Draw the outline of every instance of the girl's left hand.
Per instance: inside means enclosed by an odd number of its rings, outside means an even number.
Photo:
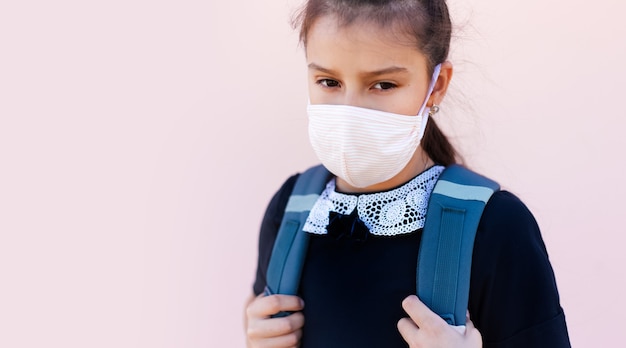
[[[404,318],[399,321],[397,325],[400,332],[404,340],[408,343],[410,348],[433,347],[447,348],[450,347],[482,347],[482,338],[480,333],[474,326],[468,317],[466,324],[466,329],[464,334],[461,333],[447,323],[418,299],[414,294],[405,299],[402,303],[404,310],[409,314],[410,318]]]

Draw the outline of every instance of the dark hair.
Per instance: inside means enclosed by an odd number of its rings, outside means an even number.
[[[373,22],[383,28],[389,28],[391,33],[395,32],[406,35],[415,39],[416,48],[427,57],[429,74],[432,74],[436,65],[445,61],[449,52],[452,27],[448,10],[445,0],[307,0],[302,9],[295,18],[293,24],[300,29],[300,41],[306,46],[308,33],[313,23],[319,18],[326,15],[332,15],[336,17],[340,26],[346,26],[357,21]],[[456,162],[457,154],[454,148],[436,124],[430,117],[421,144],[423,149],[435,163],[442,164],[447,166]]]

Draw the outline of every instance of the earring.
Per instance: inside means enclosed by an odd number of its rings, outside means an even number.
[[[440,109],[438,105],[434,104],[433,104],[429,111],[429,116],[431,117],[438,113]]]

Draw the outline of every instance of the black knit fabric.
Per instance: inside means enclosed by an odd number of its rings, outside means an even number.
[[[396,328],[397,321],[406,315],[401,306],[402,299],[415,292],[417,259],[422,229],[410,233],[396,236],[381,236],[369,235],[365,241],[344,236],[340,238],[335,235],[312,235],[301,281],[301,296],[305,302],[305,323],[301,348],[365,347],[382,348],[407,347]],[[539,229],[532,215],[521,201],[509,192],[501,191],[494,194],[486,206],[475,240],[471,274],[469,309],[472,320],[483,336],[483,347],[550,347],[555,348],[570,347],[564,314],[560,304],[554,276]],[[286,181],[270,202],[261,226],[257,275],[254,285],[255,294],[261,293],[265,286],[265,274],[283,212],[297,176],[293,176]]]

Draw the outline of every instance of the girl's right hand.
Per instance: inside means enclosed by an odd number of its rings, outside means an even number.
[[[435,347],[451,347],[478,348],[482,347],[482,338],[480,332],[475,328],[468,315],[464,334],[460,332],[457,327],[450,326],[446,322],[419,300],[418,296],[412,295],[403,300],[402,306],[411,318],[402,318],[398,323],[398,328],[404,340],[408,343],[410,348]]]
[[[299,347],[302,332],[302,328],[304,324],[304,315],[300,312],[304,306],[303,302],[298,296],[282,295],[274,295],[266,296],[262,294],[253,299],[248,305],[246,309],[246,326],[247,344],[249,348],[261,348],[268,347],[282,348]],[[271,316],[284,311],[296,312],[288,316],[277,318],[271,318]]]

